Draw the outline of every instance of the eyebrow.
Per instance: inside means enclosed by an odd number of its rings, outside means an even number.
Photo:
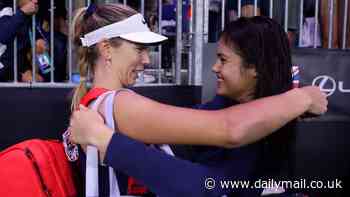
[[[135,47],[138,49],[143,50],[148,49],[148,46],[137,44],[135,44]]]
[[[127,42],[131,43],[134,47],[135,48],[143,50],[143,49],[147,49],[150,47],[146,44],[142,44],[130,41],[126,40]]]
[[[228,58],[228,56],[223,53],[219,52],[217,52],[217,56],[220,57]]]

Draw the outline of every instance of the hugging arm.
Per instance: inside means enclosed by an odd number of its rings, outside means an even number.
[[[119,170],[135,178],[145,184],[147,187],[160,196],[192,196],[196,197],[215,196],[221,196],[238,190],[230,188],[225,189],[221,189],[219,184],[217,187],[208,190],[205,186],[207,178],[211,178],[219,183],[220,180],[247,180],[250,175],[250,171],[243,171],[239,169],[234,169],[234,167],[226,168],[218,166],[214,167],[210,167],[202,164],[194,163],[176,158],[164,153],[153,147],[148,147],[142,143],[138,142],[120,134],[115,133],[112,138],[108,146],[105,158],[105,163],[117,170]],[[230,161],[224,161],[228,164],[235,166],[235,163],[232,157]],[[258,193],[261,191],[255,190],[249,192],[254,192]]]
[[[315,86],[305,90],[299,89],[294,89],[282,94],[255,100],[251,102],[230,107],[225,109],[213,111],[197,110],[175,107],[159,103],[134,93],[126,91],[120,92],[116,97],[114,105],[114,116],[120,131],[124,134],[134,139],[151,144],[192,144],[211,145],[231,148],[254,142],[270,134],[283,126],[290,121],[301,115],[313,107],[314,113],[320,114],[326,111],[327,101],[325,95],[318,90]],[[310,91],[317,96],[310,97]],[[315,108],[313,103],[319,103]],[[317,97],[316,102],[313,97]]]

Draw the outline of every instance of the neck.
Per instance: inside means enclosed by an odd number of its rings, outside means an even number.
[[[96,87],[105,88],[111,90],[117,90],[123,88],[123,86],[119,78],[115,76],[110,72],[104,71],[105,67],[99,66],[95,66],[96,70],[95,68],[93,83],[92,87]]]
[[[245,103],[250,101],[254,99],[253,98],[252,96],[248,97],[244,97],[236,98],[236,100],[240,103]]]
[[[240,103],[245,103],[253,100],[254,98],[254,93],[249,91],[248,93],[248,91],[238,96],[233,96],[232,99],[235,100]]]

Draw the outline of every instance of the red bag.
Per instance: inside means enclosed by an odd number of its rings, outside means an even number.
[[[0,153],[0,197],[9,196],[15,196],[56,197],[69,197],[78,196],[75,177],[72,170],[72,164],[67,160],[62,143],[56,140],[42,140],[35,139],[31,140],[28,140],[12,146],[1,152]]]

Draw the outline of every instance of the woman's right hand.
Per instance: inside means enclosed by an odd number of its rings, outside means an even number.
[[[299,89],[310,99],[310,103],[309,108],[307,111],[308,112],[317,115],[321,115],[327,112],[327,108],[328,104],[327,95],[321,91],[319,87],[315,86],[306,86]]]

